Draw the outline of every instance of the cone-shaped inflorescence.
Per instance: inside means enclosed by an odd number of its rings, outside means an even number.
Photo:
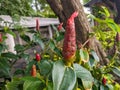
[[[75,27],[74,18],[78,16],[78,12],[75,11],[70,17],[67,21],[66,28],[66,30],[63,44],[63,49],[62,53],[65,61],[68,65],[68,62],[70,64],[75,60],[73,60],[75,56],[76,50],[76,36]]]
[[[36,19],[36,30],[39,31],[40,27],[39,19]]]

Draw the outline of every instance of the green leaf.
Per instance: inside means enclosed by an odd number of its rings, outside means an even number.
[[[95,61],[99,62],[100,61],[98,56],[96,52],[92,50],[90,52],[93,57],[94,57]]]
[[[14,77],[12,81],[7,83],[6,86],[7,90],[22,90],[22,87],[19,87],[20,84],[23,84],[22,80],[21,82],[20,79],[16,78],[18,79],[14,79]]]
[[[48,82],[47,86],[47,90],[53,90],[53,83],[49,82]]]
[[[5,58],[0,58],[0,73],[1,71],[0,77],[3,76],[10,77],[10,70],[9,72],[10,68],[10,67],[7,59]]]
[[[59,33],[57,29],[53,24],[52,27],[54,31],[55,29],[55,33],[56,37],[59,37]]]
[[[34,34],[33,37],[33,41],[37,43],[41,46],[42,49],[44,49],[44,44],[42,40],[43,39],[41,39],[39,34]]]
[[[1,56],[4,57],[11,59],[18,59],[18,56],[11,52],[6,52],[8,53],[2,53]]]
[[[58,61],[54,63],[53,68],[52,74],[53,82],[53,90],[59,90],[60,86],[64,76],[65,70],[65,66],[63,62],[62,61]]]
[[[39,90],[40,88],[40,86],[42,82],[39,78],[28,76],[21,78],[22,81],[24,81],[23,88],[23,90]]]
[[[55,48],[55,44],[53,40],[50,40],[49,45],[50,49],[54,50]]]
[[[107,19],[105,20],[107,25],[114,31],[116,32],[120,32],[120,27],[115,23],[114,23],[113,19]]]
[[[16,34],[12,31],[11,30],[7,30],[6,33],[8,33],[14,37],[16,37]]]
[[[30,37],[24,34],[21,34],[20,36],[24,41],[29,42],[30,42]]]
[[[102,7],[103,9],[106,17],[110,17],[110,14],[107,8],[103,6]]]
[[[118,76],[120,77],[120,69],[116,67],[112,68],[113,73],[114,73]]]
[[[107,86],[101,85],[100,86],[100,90],[110,90]]]
[[[52,65],[51,61],[45,60],[41,60],[40,64],[39,62],[38,65],[38,66],[40,70],[41,75],[46,76],[52,71]]]
[[[105,85],[110,89],[108,90],[114,90],[114,87],[110,84]]]
[[[40,81],[40,79],[35,77],[29,76],[24,76],[26,77],[22,77],[21,80],[26,81],[34,81],[32,82],[36,81]]]
[[[76,84],[76,75],[74,71],[71,67],[65,67],[64,63],[62,61],[58,61],[54,64],[53,69],[52,75],[53,81],[53,90],[73,90]]]
[[[42,87],[40,87],[41,81],[40,80],[38,81],[33,81],[27,80],[29,81],[25,81],[23,86],[23,90],[38,90]]]
[[[89,56],[88,51],[84,49],[80,49],[79,55],[80,54],[81,61],[86,62],[90,61],[89,60]]]
[[[74,69],[78,78],[79,78],[86,81],[91,81],[92,83],[93,79],[93,78],[90,72],[86,69],[78,64],[74,64],[73,67],[74,65]]]
[[[15,49],[18,53],[19,52],[24,50],[24,46],[19,44],[17,44],[15,45]]]
[[[0,55],[4,49],[4,45],[0,44]]]
[[[73,90],[76,84],[76,75],[74,71],[71,67],[66,67],[63,79],[61,83],[60,88],[59,90]]]
[[[83,88],[84,86],[85,90],[90,89],[92,88],[93,82],[89,81],[82,80]]]

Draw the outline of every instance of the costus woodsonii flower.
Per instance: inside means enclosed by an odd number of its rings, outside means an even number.
[[[37,31],[41,28],[40,27],[39,19],[36,19],[36,29]]]
[[[74,18],[78,16],[78,12],[75,11],[70,17],[67,21],[66,25],[66,29],[64,38],[63,47],[63,51],[62,52],[65,62],[71,62],[69,63],[73,62],[74,56],[75,58],[76,48],[76,36],[75,27]]]
[[[36,71],[36,65],[33,65],[31,71],[31,76],[36,77],[37,72]]]

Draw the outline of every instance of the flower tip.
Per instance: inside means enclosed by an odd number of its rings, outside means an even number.
[[[59,24],[57,28],[58,28],[58,30],[59,32],[62,28],[63,22]]]
[[[73,17],[77,17],[78,15],[78,11],[75,11],[72,15]]]

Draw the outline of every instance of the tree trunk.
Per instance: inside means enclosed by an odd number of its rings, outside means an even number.
[[[84,12],[83,7],[80,2],[80,0],[47,0],[47,1],[52,9],[59,18],[60,22],[63,22],[64,24],[64,28],[67,20],[74,11],[78,11],[79,13],[78,17],[75,19],[76,33],[77,37],[77,41],[78,41],[83,44],[84,43],[89,39],[90,43],[89,49],[90,48],[97,52],[98,55],[100,59],[100,61],[102,65],[106,65],[108,63],[108,59],[105,57],[107,56],[103,49],[102,48],[98,40],[97,41],[95,37],[89,38],[89,33],[93,32],[90,26],[86,16]]]

